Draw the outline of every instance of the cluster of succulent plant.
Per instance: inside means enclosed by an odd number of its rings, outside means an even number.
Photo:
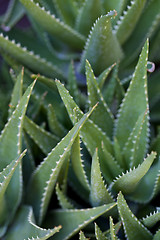
[[[0,238],[4,240],[41,239],[54,239],[58,240],[71,239],[94,239],[99,240],[134,239],[160,239],[158,197],[160,193],[160,134],[158,128],[160,117],[160,112],[158,106],[160,98],[159,91],[159,83],[160,73],[158,69],[160,61],[160,0],[108,0],[54,0],[50,1],[42,0],[11,0],[7,11],[1,18],[0,51],[3,61],[1,68],[0,113]],[[17,29],[16,24],[26,13],[30,23],[29,29]],[[11,69],[8,73],[8,65]]]

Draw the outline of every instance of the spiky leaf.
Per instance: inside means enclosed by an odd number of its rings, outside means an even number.
[[[133,76],[132,80],[124,98],[121,106],[119,110],[118,116],[115,129],[115,135],[122,148],[123,148],[135,124],[138,119],[138,117],[148,109],[148,105],[147,84],[147,69],[148,47],[148,42],[147,40],[144,46],[134,73]],[[146,148],[147,139],[148,135],[148,118],[146,122],[145,132],[145,136],[143,139],[143,146]],[[127,126],[123,123],[127,122]],[[136,93],[136,98],[135,96]]]
[[[98,206],[100,205],[114,202],[114,201],[111,195],[108,191],[104,183],[104,181],[102,178],[101,173],[98,156],[98,149],[96,149],[92,159],[91,176],[91,184],[90,195],[90,199],[93,207],[94,206]]]
[[[13,224],[9,230],[5,237],[5,240],[20,240],[24,239],[25,240],[45,240],[49,238],[59,231],[61,228],[61,226],[54,227],[53,229],[47,229],[41,228],[35,224],[35,222],[32,208],[29,206],[22,206],[17,213],[15,220]]]
[[[125,233],[127,239],[134,240],[136,239],[139,240],[143,239],[150,240],[152,239],[152,235],[148,229],[144,227],[144,226],[133,214],[129,208],[122,194],[123,193],[119,193],[118,195],[117,202],[118,209],[123,225]]]
[[[124,174],[116,179],[113,183],[112,188],[117,190],[117,191],[121,190],[123,193],[128,194],[134,191],[137,186],[139,182],[148,171],[150,168],[156,156],[156,153],[154,152],[152,152],[143,162],[142,164],[132,170],[128,171]]]
[[[102,16],[97,20],[92,28],[92,31],[91,31],[85,46],[85,50],[84,51],[81,59],[81,63],[80,67],[81,71],[84,70],[85,62],[87,58],[88,60],[92,66],[95,73],[95,74],[99,74],[109,66],[118,60],[122,58],[123,54],[115,35],[113,35],[111,27],[111,18],[116,15],[115,11],[112,11],[107,14],[108,15]]]
[[[102,215],[106,213],[106,214],[116,205],[114,204],[107,204],[109,205],[104,205],[99,207],[87,209],[73,210],[55,210],[50,213],[48,217],[48,224],[46,225],[53,226],[61,224],[62,225],[62,229],[58,235],[52,238],[58,240],[64,239],[64,240],[68,239],[75,234],[81,229],[82,229],[97,218]]]
[[[56,146],[48,155],[44,160],[37,168],[33,174],[30,183],[28,190],[28,194],[27,198],[29,203],[33,206],[33,211],[34,209],[36,219],[38,219],[38,222],[41,223],[47,210],[48,205],[52,194],[53,189],[60,171],[67,156],[69,151],[71,150],[71,147],[81,128],[92,112],[94,108],[92,108],[89,112],[84,115],[81,119],[69,132]]]

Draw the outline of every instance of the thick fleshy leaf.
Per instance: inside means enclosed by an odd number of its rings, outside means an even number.
[[[143,9],[146,2],[146,0],[133,0],[135,1],[131,1],[131,5],[129,7],[129,5],[127,6],[128,10],[123,12],[124,15],[120,17],[120,19],[121,20],[117,21],[117,25],[114,26],[115,30],[115,33],[120,44],[123,44],[129,37],[133,31],[136,25],[137,21],[138,21]]]
[[[146,135],[145,131],[147,122],[146,121],[146,115],[148,114],[148,110],[146,110],[146,112],[141,114],[136,123],[123,149],[123,154],[127,168],[131,167],[137,167],[142,161],[144,157],[146,151],[146,147],[144,143],[145,142],[144,140],[146,136]]]
[[[153,239],[153,237],[149,230],[146,228],[144,226],[134,215],[129,208],[122,194],[123,193],[119,193],[118,195],[117,202],[118,209],[123,225],[125,233],[127,239],[133,240],[138,239],[136,240],[146,239],[144,240],[149,240]]]
[[[0,170],[1,170],[11,163],[12,160],[17,158],[20,155],[22,142],[22,131],[24,116],[27,108],[28,102],[32,92],[33,87],[35,83],[34,81],[28,88],[21,99],[15,110],[12,114],[10,119],[8,121],[0,135],[0,155],[1,163]],[[21,164],[19,164],[14,173],[6,192],[6,199],[8,206],[8,210],[10,214],[10,220],[11,220],[21,200],[22,194],[22,181]],[[8,148],[9,145],[9,150]]]
[[[147,156],[147,157],[142,163],[142,164],[132,170],[126,172],[125,175],[123,172],[122,176],[117,177],[117,179],[111,184],[112,189],[116,190],[117,191],[121,191],[125,194],[129,194],[133,192],[136,188],[138,184],[145,174],[147,173],[151,166],[156,156],[156,154],[157,153],[153,152],[151,154]]]
[[[76,22],[75,27],[77,31],[86,36],[88,36],[90,30],[93,24],[98,17],[101,16],[102,12],[101,13],[102,8],[101,4],[101,0],[89,0],[91,1],[86,0],[85,1],[81,9],[79,10],[78,15],[76,19]],[[87,23],[86,21],[87,18]]]
[[[112,64],[121,59],[123,55],[122,51],[115,35],[113,35],[111,25],[111,18],[115,16],[117,12],[113,11],[112,11],[108,13],[108,14],[97,19],[90,33],[86,43],[84,51],[81,58],[80,69],[82,71],[84,70],[86,58],[90,62],[96,75],[98,75],[104,70]]]
[[[114,118],[111,112],[103,98],[103,97],[99,88],[95,77],[92,69],[88,61],[86,59],[86,74],[88,91],[88,95],[89,103],[90,107],[93,107],[98,101],[98,105],[96,111],[92,114],[91,118],[95,124],[101,128],[102,130],[102,131],[106,132],[107,136],[109,136],[111,139],[113,127],[113,120]]]
[[[53,0],[55,7],[61,19],[67,24],[73,27],[75,22],[75,20],[77,13],[77,9],[75,5],[73,0],[64,0],[66,1],[60,0]]]
[[[56,136],[45,130],[41,127],[40,127],[36,124],[30,119],[26,116],[25,117],[24,122],[24,126],[23,126],[25,130],[33,140],[45,154],[47,154],[53,149],[60,139]]]
[[[116,237],[115,230],[113,220],[111,216],[110,217],[110,230],[111,240],[117,240],[117,235]]]
[[[83,162],[82,157],[80,143],[80,136],[78,135],[75,140],[72,146],[72,151],[71,155],[72,167],[73,169],[75,174],[79,181],[86,190],[89,191],[90,187],[90,185],[85,171]]]
[[[51,239],[55,240],[54,239],[58,240],[65,239],[63,240],[68,239],[75,234],[81,229],[82,229],[90,223],[100,216],[104,214],[108,214],[110,211],[116,204],[107,204],[109,205],[104,205],[99,207],[87,209],[73,210],[55,210],[51,212],[47,218],[48,223],[47,224],[49,227],[61,224],[62,225],[62,229],[59,234]]]
[[[115,137],[114,139],[114,145],[113,143],[114,149],[114,155],[116,160],[122,169],[126,169],[126,165],[124,159],[120,146],[120,145],[117,139]]]
[[[103,85],[104,85],[105,81],[107,78],[112,69],[114,68],[115,64],[116,63],[113,64],[102,72],[98,77],[96,80],[100,89],[102,89]]]
[[[60,205],[62,209],[74,209],[75,207],[73,205],[61,190],[59,187],[58,183],[56,186],[56,192],[59,203],[59,205]]]
[[[159,25],[160,17],[160,10],[159,12],[160,6],[160,1],[158,0],[151,0],[153,1],[149,1],[138,22],[134,31],[133,31],[131,36],[125,44],[123,48],[125,53],[125,58],[123,64],[122,62],[123,67],[124,65],[128,65],[130,63],[136,58],[138,53],[139,53],[141,48],[145,42],[147,38],[150,38],[154,32],[155,32]]]
[[[9,215],[10,213],[8,211],[8,203],[5,198],[5,194],[8,186],[15,171],[17,167],[24,155],[25,155],[26,151],[24,151],[17,159],[12,161],[1,173],[0,171],[0,203],[1,201],[0,210],[0,237],[2,237],[4,233],[3,230],[6,228],[9,221]]]
[[[68,78],[68,88],[70,93],[73,97],[77,104],[79,104],[79,94],[80,94],[78,89],[78,85],[75,73],[74,65],[72,61],[69,67]]]
[[[130,200],[132,201],[136,201],[136,202],[144,204],[150,202],[160,191],[160,158],[159,161],[153,165],[150,169],[141,180],[138,185],[136,189],[129,197]],[[148,182],[150,183],[148,186]]]
[[[114,134],[118,141],[121,147],[122,148],[123,148],[126,142],[138,119],[138,117],[148,109],[148,104],[147,83],[147,68],[148,46],[148,42],[147,40],[144,46],[134,73],[128,89],[123,100],[120,108],[118,114],[115,129],[115,134]],[[143,138],[143,143],[147,148],[148,134],[148,113],[147,116],[147,121],[145,131],[145,138]],[[123,123],[128,123],[126,127],[126,124]],[[136,93],[136,98],[135,96]]]
[[[91,153],[92,157],[94,153],[96,148],[98,147],[99,151],[102,148],[101,143],[103,142],[108,151],[111,153],[113,152],[112,145],[111,141],[110,140],[106,135],[93,121],[89,119],[86,122],[81,130],[80,135],[88,150]],[[79,119],[83,116],[83,112],[82,112],[74,101],[72,97],[62,84],[58,81],[56,81],[58,89],[60,93],[62,99],[70,117],[73,123],[75,123],[75,114],[77,118],[78,119]],[[93,140],[94,138],[94,142]]]
[[[68,44],[69,46],[80,49],[83,47],[85,39],[83,35],[80,34],[67,25],[66,25],[49,12],[45,11],[45,9],[40,7],[39,4],[34,3],[32,0],[20,0],[21,4],[22,3],[32,16],[45,30],[58,39]]]
[[[96,223],[95,224],[95,232],[96,240],[107,240],[109,239],[105,236]]]
[[[35,222],[33,212],[31,207],[29,206],[22,206],[17,213],[16,217],[13,224],[12,225],[7,233],[5,237],[5,240],[23,240],[21,239],[28,240],[45,240],[49,238],[59,231],[61,228],[61,226],[54,227],[53,229],[47,229],[41,228],[35,224]]]
[[[111,195],[108,191],[101,174],[100,166],[98,156],[98,150],[97,148],[94,154],[92,159],[91,176],[91,184],[90,195],[90,199],[92,206],[98,206],[104,204],[106,204],[114,202],[114,201]]]
[[[15,108],[19,102],[22,96],[23,84],[23,78],[24,70],[23,68],[20,74],[19,74],[15,83],[14,88],[12,92],[11,100],[9,105],[10,109],[9,107],[9,112],[8,116],[11,117],[11,115],[13,112]]]
[[[49,103],[47,111],[47,115],[49,127],[53,133],[57,135],[59,137],[63,137],[65,135],[66,131],[66,129],[64,127],[57,118],[56,114],[52,105],[50,104]]]
[[[160,222],[160,209],[158,208],[156,209],[158,210],[153,213],[150,213],[150,215],[145,217],[145,218],[142,219],[142,223],[148,228],[150,228],[154,226],[159,220]]]
[[[80,230],[79,236],[79,240],[89,240],[89,239],[85,237],[84,233],[81,231]]]
[[[30,69],[34,72],[36,71],[49,77],[60,77],[61,79],[65,79],[64,75],[60,69],[55,65],[43,58],[42,58],[38,55],[34,54],[34,52],[30,51],[28,51],[26,47],[21,47],[20,43],[15,43],[15,41],[14,40],[10,41],[8,38],[8,36],[4,37],[3,34],[0,34],[0,51],[3,51],[8,54],[14,59],[19,62],[20,62]]]
[[[27,202],[31,204],[33,207],[33,211],[34,209],[35,216],[39,223],[41,223],[47,210],[48,205],[52,194],[53,189],[60,171],[67,156],[69,151],[70,151],[73,143],[83,125],[90,115],[94,109],[93,107],[89,112],[84,115],[80,120],[69,132],[56,146],[48,155],[44,160],[37,168],[33,174],[30,183],[28,190]]]
[[[160,230],[158,230],[155,234],[153,238],[153,240],[159,240],[160,236]]]
[[[103,158],[101,159],[102,156],[100,156],[100,165],[101,163],[103,173],[107,181],[108,178],[110,178],[112,182],[112,179],[116,178],[117,176],[123,172],[122,168],[120,166],[113,156],[109,153],[103,142],[102,143],[102,148],[103,154]]]

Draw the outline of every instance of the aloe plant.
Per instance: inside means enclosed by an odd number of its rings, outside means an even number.
[[[0,125],[1,130],[0,141],[1,170],[0,197],[0,236],[3,240],[26,239],[92,239],[101,240],[112,239],[159,239],[160,232],[158,228],[159,212],[156,201],[160,191],[159,132],[156,133],[159,120],[159,112],[158,105],[159,97],[158,88],[159,72],[155,68],[155,75],[153,60],[157,64],[159,60],[158,52],[159,24],[160,9],[158,0],[112,1],[95,0],[91,1],[63,1],[59,0],[47,1],[15,0],[10,2],[7,12],[0,19],[2,26],[0,38],[0,52],[4,59],[1,74],[1,84],[8,87],[7,97],[2,90],[0,97],[6,101],[5,105],[9,105],[9,110],[0,105],[2,111]],[[30,28],[24,32],[18,29],[15,25],[26,12],[30,22]],[[9,75],[7,71],[7,63],[12,67]],[[150,37],[150,54],[149,51],[149,41],[146,37]],[[12,90],[10,103],[7,101]]]

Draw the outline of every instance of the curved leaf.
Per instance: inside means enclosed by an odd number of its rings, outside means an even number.
[[[88,35],[91,28],[96,19],[100,16],[102,12],[100,11],[102,10],[101,1],[99,0],[89,0],[91,1],[85,0],[84,4],[83,5],[80,9],[77,16],[76,21],[75,27],[77,31],[86,36]],[[86,21],[87,18],[87,23]]]
[[[124,14],[125,15],[121,16],[119,21],[117,21],[117,25],[114,26],[115,30],[115,35],[116,33],[117,38],[121,45],[127,40],[133,31],[138,21],[143,9],[146,2],[146,0],[133,0],[135,1],[131,1],[131,5],[126,7],[128,7],[128,10],[123,12]]]
[[[101,173],[98,156],[98,149],[96,149],[92,159],[91,176],[91,181],[90,198],[92,206],[98,206],[104,204],[106,204],[114,202],[114,201],[111,195],[108,191],[106,186],[105,185],[101,175]]]
[[[103,98],[103,97],[99,88],[91,66],[87,60],[86,61],[86,73],[88,92],[88,98],[90,107],[94,106],[98,101],[98,105],[96,111],[92,114],[91,118],[95,124],[101,128],[102,130],[102,131],[106,132],[107,136],[111,138],[112,135],[113,121],[114,118],[111,112]]]
[[[115,16],[117,12],[113,11],[112,11],[108,13],[108,14],[97,19],[93,26],[86,43],[84,52],[83,53],[81,59],[80,67],[80,71],[84,70],[86,58],[88,60],[92,66],[95,73],[96,74],[100,74],[104,69],[122,58],[123,54],[119,44],[115,35],[113,35],[111,25],[111,18]]]
[[[45,215],[52,193],[55,184],[57,180],[57,178],[65,160],[68,153],[71,149],[71,147],[81,128],[92,112],[94,108],[92,108],[89,112],[84,115],[80,120],[69,132],[56,146],[48,155],[41,164],[40,164],[32,175],[28,190],[27,202],[31,204],[33,207],[33,211],[34,209],[35,216],[39,223],[41,223]]]
[[[15,41],[14,40],[10,41],[8,38],[8,36],[4,37],[3,34],[0,34],[0,51],[4,50],[3,51],[8,54],[14,59],[19,62],[20,62],[35,72],[36,71],[45,75],[49,77],[59,77],[63,79],[65,78],[63,73],[62,72],[57,66],[52,64],[52,63],[47,61],[46,59],[42,58],[38,55],[35,55],[34,52],[30,51],[28,51],[26,47],[21,47],[20,43],[15,43]]]
[[[144,240],[149,240],[153,239],[153,237],[149,230],[145,228],[143,224],[135,217],[129,208],[122,194],[123,193],[119,193],[118,195],[117,202],[118,209],[124,229],[125,233],[127,239],[131,240],[135,240],[135,239],[139,240],[146,239]]]
[[[24,122],[24,126],[23,126],[25,130],[33,140],[39,147],[44,153],[44,154],[48,154],[53,148],[57,143],[59,140],[59,138],[49,132],[48,132],[41,127],[40,127],[36,124],[30,119],[26,116],[25,117]]]
[[[61,224],[62,225],[62,229],[58,235],[52,238],[54,239],[59,240],[64,239],[64,240],[68,239],[86,226],[100,216],[104,214],[108,214],[109,212],[116,204],[109,204],[98,207],[88,209],[72,210],[55,210],[50,213],[48,217],[48,222],[47,224],[49,227]]]
[[[28,240],[45,240],[49,238],[59,231],[61,228],[61,226],[53,227],[55,228],[46,230],[48,229],[41,228],[35,224],[32,208],[28,206],[22,206],[17,213],[15,220],[5,237],[5,240],[23,240],[21,239]]]
[[[80,34],[67,25],[66,25],[49,12],[45,11],[45,9],[40,7],[39,4],[35,4],[32,0],[20,0],[20,1],[25,7],[33,17],[45,30],[58,39],[68,44],[69,46],[80,49],[83,47],[85,39],[83,35]]]
[[[113,183],[112,185],[112,189],[116,189],[114,190],[119,191],[121,190],[124,194],[129,194],[133,192],[136,188],[139,182],[147,172],[150,168],[156,156],[156,154],[157,153],[153,152],[142,162],[142,164],[132,170],[128,171],[124,174],[123,175],[118,177]]]
[[[144,46],[134,73],[128,89],[123,100],[118,113],[117,118],[115,129],[115,134],[114,134],[120,144],[121,148],[123,148],[131,132],[134,127],[138,117],[148,109],[148,103],[147,82],[147,69],[148,47],[148,42],[147,40]],[[148,120],[147,118],[147,123],[145,128],[145,132],[146,136],[143,140],[145,142],[143,143],[147,148],[148,134]],[[125,123],[127,123],[127,127],[126,125]],[[135,96],[136,93],[136,98]],[[148,119],[148,114],[147,117]]]

